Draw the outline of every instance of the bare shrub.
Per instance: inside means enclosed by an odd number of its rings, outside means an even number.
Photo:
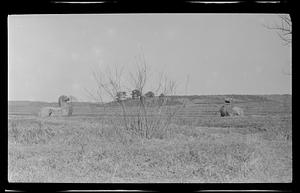
[[[165,74],[161,73],[158,86],[155,93],[161,93],[160,97],[155,97],[154,93],[150,93],[152,97],[146,97],[150,95],[148,93],[145,97],[144,92],[145,87],[149,81],[149,68],[143,54],[137,61],[135,71],[129,71],[129,81],[135,92],[132,94],[132,99],[120,100],[114,101],[121,107],[121,112],[116,113],[116,117],[122,117],[121,122],[113,123],[115,126],[119,124],[119,128],[122,128],[123,132],[149,139],[155,137],[161,138],[164,136],[159,134],[164,131],[166,127],[170,124],[179,110],[185,107],[185,103],[179,103],[182,105],[167,105],[171,98],[171,96],[175,94],[177,84],[174,80],[170,80]],[[106,93],[113,100],[118,97],[118,93],[123,93],[128,87],[123,83],[126,82],[121,80],[123,76],[123,68],[119,68],[115,66],[113,70],[109,69],[107,73],[97,72],[93,72],[93,75],[96,81],[98,93]],[[136,101],[135,105],[130,104],[129,101]],[[139,93],[137,97],[134,93]],[[133,105],[136,108],[132,108]],[[119,129],[115,130],[119,132]],[[128,105],[129,102],[130,108]]]

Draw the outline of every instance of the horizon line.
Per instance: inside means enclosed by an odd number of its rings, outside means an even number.
[[[283,93],[281,94],[278,93],[274,94],[205,94],[199,95],[195,94],[191,95],[164,95],[167,96],[219,96],[236,95],[249,95],[253,96],[266,95],[292,95],[292,93]],[[8,100],[8,102],[35,102],[52,103],[57,103],[57,101],[50,101],[34,100]],[[72,103],[78,103],[82,102],[91,103],[102,103],[113,102],[113,100],[103,102],[99,101],[96,101],[98,102],[91,100],[87,101],[75,101]],[[128,97],[129,100],[132,97]],[[157,95],[156,97],[158,97]]]

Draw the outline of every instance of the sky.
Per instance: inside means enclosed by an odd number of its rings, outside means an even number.
[[[171,80],[176,82],[176,94],[181,95],[245,94],[291,94],[291,80],[292,76],[285,73],[291,71],[291,45],[285,45],[276,32],[265,27],[277,25],[281,19],[275,14],[101,14],[77,14],[58,15],[9,15],[8,20],[8,100],[21,100],[54,102],[61,95],[73,95],[80,101],[94,101],[89,93],[96,93],[97,85],[92,73],[94,71],[100,71],[106,76],[109,69],[118,68],[124,70],[121,79],[125,92],[134,89],[130,81],[130,73],[134,72],[139,58],[143,55],[147,64],[149,74],[144,91],[155,90],[159,83],[159,76],[162,72]],[[111,99],[104,94],[103,100],[107,101]]]

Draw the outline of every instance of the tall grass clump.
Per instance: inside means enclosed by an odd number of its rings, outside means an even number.
[[[44,127],[42,123],[39,121],[32,121],[28,120],[26,125],[22,123],[18,124],[16,120],[12,120],[8,128],[8,137],[9,141],[16,143],[25,144],[25,145],[36,144],[45,144],[49,142],[56,134],[54,130],[52,128],[48,127]]]

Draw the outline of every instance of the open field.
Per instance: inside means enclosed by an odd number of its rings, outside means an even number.
[[[58,117],[40,118],[36,116],[40,108],[44,106],[54,106],[58,104],[31,102],[9,102],[8,131],[8,177],[10,182],[58,182],[113,183],[117,182],[132,183],[157,183],[161,182],[180,183],[240,182],[252,183],[285,182],[292,182],[292,103],[290,95],[232,95],[235,104],[243,108],[245,113],[245,117],[219,117],[218,110],[223,101],[224,96],[199,96],[177,97],[168,104],[168,108],[174,108],[184,100],[187,100],[186,106],[180,110],[170,124],[166,127],[153,131],[150,139],[141,137],[124,129],[121,116],[117,115],[121,108],[113,104],[104,106],[88,103],[76,103],[74,107],[74,115],[70,117]],[[134,104],[127,103],[128,116],[134,116]],[[155,115],[155,108],[148,114]]]

